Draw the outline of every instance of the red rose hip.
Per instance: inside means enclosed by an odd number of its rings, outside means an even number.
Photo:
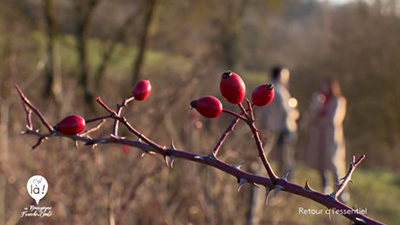
[[[259,106],[264,106],[268,104],[273,101],[275,94],[274,85],[270,83],[266,84],[267,83],[264,83],[255,88],[252,94],[252,101],[254,105]]]
[[[74,135],[79,133],[85,129],[85,127],[86,123],[84,118],[78,115],[72,115],[66,117],[59,122],[55,128],[57,130],[61,133],[68,135]]]
[[[221,93],[224,98],[229,102],[233,104],[238,104],[242,102],[244,98],[246,93],[246,89],[245,84],[241,77],[237,74],[228,70],[228,71],[224,72],[221,77],[220,88]]]
[[[196,109],[202,116],[209,118],[215,118],[219,116],[222,112],[222,104],[219,99],[213,96],[204,96],[204,97],[194,100],[190,103],[191,107]]]
[[[150,95],[151,91],[151,84],[149,80],[140,80],[140,81],[136,83],[132,92],[132,94],[135,99],[136,100],[140,100],[138,101],[144,100]]]

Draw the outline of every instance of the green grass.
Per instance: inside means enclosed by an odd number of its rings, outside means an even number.
[[[353,176],[354,184],[350,186],[351,193],[356,201],[355,202],[360,208],[367,207],[368,209],[368,214],[372,217],[382,221],[388,224],[396,224],[400,219],[400,175],[381,169],[366,169],[364,170],[358,169]]]
[[[191,68],[193,64],[190,60],[184,57],[151,50],[147,50],[144,63],[143,75],[147,77],[150,76],[170,74],[174,72],[179,75],[187,73]],[[128,46],[121,44],[117,44],[111,57],[108,68],[105,75],[117,80],[123,80],[126,76],[130,76],[132,70],[132,66],[137,53],[137,48],[133,46]],[[79,71],[78,62],[78,54],[76,50],[76,39],[71,35],[60,35],[57,39],[57,49],[61,64],[62,70],[72,75],[76,75]],[[88,56],[91,75],[96,71],[102,59],[104,53],[108,47],[109,43],[98,39],[91,39],[88,43]],[[46,36],[41,32],[37,31],[33,33],[33,37],[39,48],[41,55],[45,55]],[[171,73],[165,73],[165,71],[169,72]]]

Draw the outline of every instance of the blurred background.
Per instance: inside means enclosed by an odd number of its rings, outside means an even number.
[[[292,182],[302,185],[308,180],[313,188],[322,191],[317,172],[305,166],[302,161],[308,140],[306,117],[312,95],[319,87],[320,81],[327,77],[338,79],[349,104],[344,126],[348,162],[352,155],[366,154],[367,158],[353,175],[354,184],[350,184],[350,206],[368,209],[368,215],[391,225],[400,220],[400,161],[400,0],[328,1],[295,0],[52,0],[0,0],[0,224],[241,224],[345,224],[350,222],[340,216],[314,215],[301,215],[298,208],[325,209],[322,205],[291,194],[281,193],[262,208],[263,213],[260,218],[251,218],[251,185],[246,185],[238,192],[235,178],[215,169],[178,159],[171,170],[166,168],[161,157],[147,155],[141,158],[141,151],[118,145],[100,146],[94,149],[81,145],[77,148],[70,139],[53,138],[34,151],[30,147],[36,143],[36,137],[19,135],[25,128],[25,114],[13,85],[19,84],[27,96],[43,113],[52,125],[69,114],[81,114],[87,119],[106,114],[95,102],[95,97],[99,96],[112,107],[131,95],[133,84],[140,79],[151,79],[153,90],[147,101],[133,103],[124,113],[136,128],[160,144],[169,146],[172,139],[178,149],[205,155],[209,153],[231,120],[230,116],[225,115],[213,120],[202,118],[194,111],[189,110],[189,102],[203,95],[212,94],[220,98],[226,108],[236,109],[223,100],[219,92],[219,83],[222,72],[228,69],[240,73],[246,83],[248,96],[259,83],[267,81],[270,68],[278,63],[291,69],[290,93],[297,99],[302,118],[299,122],[299,138],[296,148],[296,166]],[[222,149],[219,158],[231,164],[244,162],[243,170],[252,172],[260,165],[248,127],[240,123]],[[34,202],[26,192],[26,182],[35,173],[44,176],[49,184],[49,191],[40,204],[53,207],[53,215],[49,218],[20,218],[21,210]],[[108,136],[113,128],[109,120],[93,137]],[[128,132],[121,128],[121,135],[136,139]],[[39,121],[35,120],[36,127],[43,129]]]

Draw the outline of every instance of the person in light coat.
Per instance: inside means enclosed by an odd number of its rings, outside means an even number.
[[[260,132],[265,142],[264,149],[267,155],[275,149],[275,156],[277,159],[280,173],[284,174],[292,170],[294,165],[294,157],[295,153],[293,147],[293,145],[296,139],[297,129],[297,120],[299,117],[299,112],[297,109],[297,100],[291,97],[288,87],[290,77],[290,73],[288,69],[279,67],[274,67],[271,74],[272,80],[275,90],[275,96],[273,101],[268,105],[261,108],[261,113]]]
[[[339,184],[341,176],[344,176],[346,163],[346,152],[344,135],[343,130],[343,123],[346,112],[346,100],[341,93],[340,84],[335,80],[331,79],[327,79],[321,83],[320,91],[313,95],[310,107],[309,143],[309,145],[305,157],[306,164],[311,167],[318,170],[320,174],[322,182],[322,186],[325,193],[329,193],[333,190],[329,185],[327,172],[330,172],[333,176],[333,181],[335,185]]]
[[[293,147],[296,140],[297,128],[297,121],[300,115],[297,109],[297,100],[291,97],[288,87],[290,76],[290,72],[288,69],[278,66],[272,68],[270,76],[275,89],[275,96],[273,101],[269,104],[267,106],[261,107],[261,119],[258,125],[260,134],[262,138],[262,142],[265,143],[264,150],[268,158],[269,159],[274,158],[278,163],[279,168],[278,175],[283,176],[293,169],[295,163],[294,158],[295,153]],[[255,225],[260,224],[261,217],[263,212],[264,198],[263,193],[261,193],[260,189],[252,187],[250,202],[250,208],[247,220],[247,225]],[[253,164],[250,172],[261,175],[266,169],[260,164]]]

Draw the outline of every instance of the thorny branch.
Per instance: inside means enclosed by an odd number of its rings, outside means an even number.
[[[263,163],[264,167],[265,167],[270,178],[275,185],[275,182],[278,178],[274,172],[272,168],[272,167],[267,159],[258,131],[255,125],[254,113],[253,112],[252,106],[249,100],[246,97],[246,101],[248,105],[249,109],[249,115],[247,121],[248,124],[253,134],[257,147],[259,155]]]
[[[348,171],[344,178],[342,178],[343,182],[339,184],[338,189],[331,194],[331,197],[337,198],[344,190],[346,186],[349,182],[352,182],[351,177],[356,168],[361,162],[365,157],[365,155],[362,155],[356,162],[355,157],[354,155],[350,164],[349,170]]]
[[[237,178],[240,186],[247,182],[264,186],[267,190],[267,195],[271,189],[275,189],[275,193],[281,190],[287,192],[307,198],[319,203],[330,209],[335,209],[348,212],[342,215],[357,224],[377,225],[382,223],[360,213],[339,201],[335,198],[340,194],[351,179],[351,176],[355,169],[365,157],[363,154],[356,162],[354,156],[349,171],[343,181],[335,192],[330,195],[324,194],[311,189],[307,181],[304,187],[295,184],[288,181],[286,177],[280,179],[274,173],[263,151],[262,146],[258,132],[254,124],[254,116],[251,105],[249,100],[247,100],[249,107],[249,114],[245,117],[234,112],[236,118],[224,133],[213,152],[217,152],[226,138],[237,122],[236,121],[244,118],[250,127],[254,136],[261,158],[269,173],[270,178],[264,177],[241,170],[239,166],[228,164],[216,158],[213,153],[209,156],[202,156],[189,152],[178,150],[173,146],[171,148],[163,147],[154,142],[138,131],[129,123],[125,117],[121,116],[122,106],[118,106],[117,112],[109,107],[99,98],[95,100],[111,114],[105,118],[111,118],[121,123],[137,136],[138,140],[133,140],[115,135],[109,137],[97,138],[92,138],[81,134],[73,135],[65,135],[55,131],[36,107],[27,99],[18,86],[16,88],[21,97],[22,102],[30,109],[34,111],[41,121],[48,129],[50,133],[42,133],[29,125],[30,121],[30,110],[24,108],[27,115],[27,129],[23,134],[37,135],[39,141],[34,147],[38,147],[44,139],[60,136],[69,138],[75,141],[83,142],[88,146],[95,146],[99,144],[108,144],[113,143],[127,145],[138,148],[145,153],[153,152],[169,159],[167,165],[171,166],[173,161],[179,158],[207,165],[218,169]]]
[[[96,101],[111,114],[110,116],[115,119],[119,121],[123,124],[133,133],[139,138],[143,140],[147,143],[152,147],[159,150],[159,151],[163,152],[165,148],[163,147],[162,147],[142,134],[138,131],[129,123],[125,117],[117,115],[119,114],[113,110],[102,101],[100,97],[99,97],[95,99],[97,100]],[[116,140],[118,137],[119,136],[112,135],[112,138],[113,136]]]

